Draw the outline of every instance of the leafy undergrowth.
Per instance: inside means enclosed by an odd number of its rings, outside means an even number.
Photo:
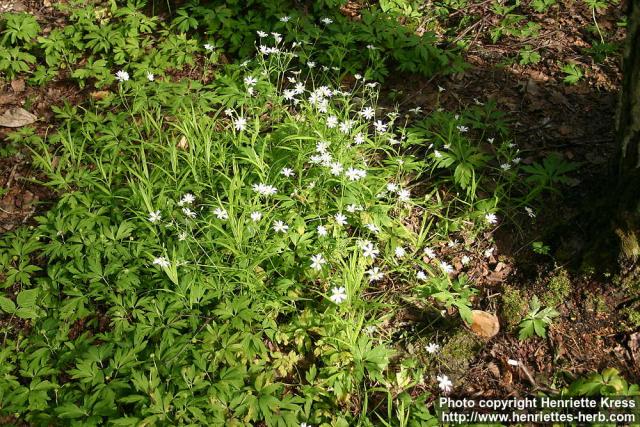
[[[239,2],[187,3],[169,22],[142,14],[143,1],[123,7],[63,6],[70,24],[40,37],[38,24],[27,14],[8,14],[2,32],[2,47],[25,64],[0,62],[6,77],[27,76],[30,84],[44,84],[63,75],[79,86],[95,89],[88,104],[54,107],[58,130],[45,134],[27,126],[9,136],[7,150],[28,150],[41,184],[58,196],[51,209],[36,218],[36,223],[0,237],[0,332],[0,414],[2,423],[41,425],[411,425],[439,425],[431,403],[438,395],[463,391],[460,374],[468,370],[483,341],[466,329],[478,304],[487,258],[495,261],[493,235],[496,224],[534,213],[540,198],[561,187],[577,166],[555,155],[522,164],[518,147],[509,138],[505,117],[492,101],[455,114],[440,108],[423,118],[418,109],[407,115],[377,107],[379,85],[372,78],[385,76],[390,65],[427,74],[445,67],[454,72],[451,54],[386,19],[384,14],[366,11],[357,24],[338,14],[321,16],[330,2],[314,5],[314,14],[284,13],[278,2],[263,2],[261,13],[248,13]],[[542,298],[523,305],[523,292],[504,299],[510,330],[525,339],[546,336],[571,285],[567,276],[559,275]],[[579,380],[562,392],[572,395],[638,393],[614,369]],[[239,64],[221,65],[228,53],[240,57]],[[544,255],[544,242],[533,248]],[[256,57],[244,57],[257,46]]]

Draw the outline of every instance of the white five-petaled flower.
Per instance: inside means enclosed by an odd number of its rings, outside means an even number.
[[[399,246],[400,247],[396,247],[394,251],[395,255],[397,258],[401,258],[405,256],[406,255],[406,251],[403,247]]]
[[[155,223],[160,221],[161,219],[161,214],[159,210],[151,212],[150,212],[148,220],[152,223]]]
[[[489,213],[485,215],[485,220],[490,224],[495,224],[497,221],[497,217],[496,215],[492,213]]]
[[[424,250],[425,255],[429,258],[432,259],[434,259],[436,255],[434,250],[428,247],[425,247]]]
[[[153,262],[154,265],[158,265],[163,268],[169,267],[170,266],[170,262],[163,256],[159,257],[156,257]]]
[[[325,25],[329,25],[329,24],[333,23],[333,20],[327,17],[325,17],[321,19],[321,22],[325,24]]]
[[[453,388],[453,384],[449,378],[445,375],[440,375],[435,379],[437,379],[439,388],[445,393],[445,394],[450,392]]]
[[[155,79],[155,75],[153,73],[149,72],[147,72],[146,75],[147,80],[150,81],[154,81]]]
[[[365,142],[365,138],[363,134],[361,133],[357,133],[354,138],[354,142],[356,145],[360,145],[364,143]]]
[[[388,183],[386,187],[388,191],[394,193],[392,192],[396,192],[399,190],[399,186],[397,184],[393,183]]]
[[[285,23],[290,21],[291,17],[289,16],[283,16],[279,19],[280,21]]]
[[[274,186],[266,184],[260,183],[258,184],[253,184],[252,188],[253,188],[254,192],[264,196],[269,196],[277,194],[277,190]]]
[[[470,263],[471,259],[469,256],[465,255],[461,258],[461,261],[462,265],[468,265]]]
[[[178,203],[178,206],[190,205],[191,204],[195,201],[195,197],[194,195],[190,193],[185,193]]]
[[[247,120],[246,119],[242,117],[238,117],[235,121],[234,119],[234,128],[239,131],[244,131],[246,127],[247,124]]]
[[[332,295],[330,296],[330,300],[335,303],[339,304],[347,299],[346,290],[344,287],[334,287],[332,290]]]
[[[225,220],[228,219],[228,215],[227,211],[221,208],[216,208],[213,213],[217,218],[221,220]]]
[[[366,243],[362,245],[363,256],[368,258],[375,259],[379,253],[379,250],[370,242],[366,242]]]
[[[326,126],[329,128],[335,128],[338,124],[338,118],[335,116],[331,116],[327,118],[326,122]]]
[[[337,162],[331,162],[329,166],[331,170],[331,174],[335,176],[338,176],[343,172],[344,168],[344,167],[341,163]]]
[[[536,215],[532,208],[528,207],[524,207],[525,210],[529,216],[529,217],[534,218],[536,217]]]
[[[258,37],[263,38],[268,36],[268,33],[267,33],[263,31],[258,30],[256,33],[257,33]]]
[[[214,46],[208,43],[204,44],[204,49],[207,51],[213,51],[214,47]]]
[[[273,230],[277,233],[277,232],[286,233],[289,227],[289,226],[282,221],[280,220],[276,220],[273,226]]]
[[[490,258],[495,250],[495,248],[493,247],[484,251],[484,255],[486,258]]]
[[[295,175],[294,171],[290,168],[286,168],[286,167],[281,170],[281,174],[285,176],[286,177],[291,177]]]
[[[365,177],[366,175],[366,171],[361,169],[350,167],[345,173],[345,174],[350,181],[357,181]]]
[[[350,131],[353,126],[353,122],[350,120],[345,120],[339,124],[339,129],[342,133],[346,134],[350,132]]]
[[[375,234],[379,233],[380,232],[380,228],[376,225],[372,223],[369,223],[365,224],[365,226],[368,230]]]
[[[464,133],[468,131],[470,129],[467,126],[459,125],[455,127],[457,128],[459,132]]]
[[[374,267],[370,269],[365,272],[369,275],[369,282],[372,282],[377,281],[382,279],[384,275],[383,274],[380,270],[379,267]]]
[[[116,72],[116,79],[120,82],[128,81],[130,78],[129,73],[123,70],[118,70],[120,71]]]
[[[324,258],[322,254],[319,254],[311,256],[311,268],[317,271],[318,271],[322,269],[322,265],[326,263],[327,262]]]
[[[437,158],[441,158],[442,156],[442,152],[441,154],[438,150],[434,150],[434,157]]]
[[[257,83],[257,79],[255,77],[251,76],[246,76],[243,81],[246,86],[253,86]]]
[[[447,274],[453,273],[454,269],[451,265],[444,261],[441,261],[440,264],[441,269]]]
[[[403,202],[406,202],[410,200],[410,191],[407,189],[403,189],[399,191],[398,192],[398,199]]]
[[[320,225],[317,227],[317,231],[318,235],[323,237],[327,235],[329,233],[324,225]]]
[[[372,107],[368,106],[366,107],[358,113],[360,115],[366,119],[369,120],[375,117],[375,111]]]
[[[425,348],[428,353],[433,354],[437,352],[440,348],[440,346],[436,343],[429,343]]]
[[[426,273],[425,275],[424,271],[421,270],[416,273],[417,280],[425,281],[427,278]]]
[[[250,216],[252,221],[255,222],[256,222],[260,221],[262,217],[262,213],[258,211],[253,211]]]
[[[347,224],[347,218],[344,214],[340,213],[336,213],[334,216],[334,218],[336,222],[338,225],[343,226]]]
[[[190,218],[195,218],[196,216],[196,212],[186,207],[182,208],[182,213],[183,211],[184,215]]]
[[[380,120],[376,120],[378,121],[374,122],[374,126],[376,130],[376,131],[381,133],[386,131],[388,126],[388,125],[384,123]]]
[[[355,213],[356,211],[360,211],[363,209],[362,206],[353,204],[351,204],[346,207],[347,212],[351,213]]]
[[[511,165],[507,163],[503,163],[505,164],[501,164],[500,166],[502,170],[507,171],[511,169]]]

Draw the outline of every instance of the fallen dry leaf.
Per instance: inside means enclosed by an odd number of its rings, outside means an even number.
[[[176,147],[179,149],[183,150],[187,150],[189,147],[189,145],[186,137],[183,135],[179,141]]]
[[[34,123],[38,117],[19,107],[7,109],[0,117],[0,126],[15,128],[23,126]]]
[[[90,93],[90,95],[93,99],[97,100],[101,100],[106,98],[112,92],[104,90],[102,91],[95,91]]]
[[[471,330],[477,335],[486,338],[491,338],[495,336],[499,332],[500,328],[499,320],[496,315],[484,311],[478,310],[472,310],[472,319]]]
[[[17,93],[21,92],[25,90],[25,81],[22,79],[15,79],[17,80],[12,80],[10,84],[12,88],[13,91]]]

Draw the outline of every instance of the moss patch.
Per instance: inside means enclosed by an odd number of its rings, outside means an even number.
[[[439,355],[440,360],[450,371],[453,376],[462,376],[468,369],[471,363],[480,349],[483,342],[472,333],[466,330],[461,330],[454,335],[443,345]]]
[[[519,324],[526,312],[527,308],[527,302],[524,293],[520,290],[510,286],[504,286],[501,297],[502,302],[500,311],[503,323],[507,330],[512,330]]]
[[[562,269],[551,277],[548,283],[546,292],[543,294],[541,299],[544,305],[554,307],[556,307],[562,304],[570,294],[571,290],[571,282],[568,274],[566,270]]]

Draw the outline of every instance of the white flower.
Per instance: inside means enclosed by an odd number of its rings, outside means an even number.
[[[263,31],[258,30],[256,33],[257,33],[258,37],[263,38],[268,36],[268,33],[267,33]]]
[[[236,130],[240,131],[244,131],[246,127],[247,123],[247,121],[246,119],[242,117],[238,117],[235,121],[234,119],[234,126]]]
[[[439,86],[438,87],[439,92],[442,92],[446,90],[442,87],[440,86]]]
[[[330,165],[331,170],[331,174],[335,176],[338,176],[343,172],[344,168],[342,164],[338,162],[332,162]]]
[[[326,126],[329,128],[334,128],[337,126],[338,122],[338,118],[335,116],[331,116],[327,118],[326,122]]]
[[[379,250],[370,242],[366,242],[368,243],[363,244],[362,248],[363,252],[363,256],[368,258],[375,259],[376,257],[379,253]]]
[[[146,75],[147,80],[150,81],[154,81],[155,79],[155,77],[153,73],[149,72],[147,72]]]
[[[365,227],[370,231],[373,233],[379,233],[380,231],[379,227],[372,223],[367,223],[369,224],[365,224]]]
[[[393,193],[394,192],[398,191],[399,187],[397,184],[393,183],[388,183],[386,187],[388,191]]]
[[[179,241],[183,241],[187,239],[187,233],[183,231],[178,234],[178,239]]]
[[[195,200],[195,196],[194,195],[190,193],[186,193],[186,195],[185,193],[179,202],[178,201],[178,206],[188,205],[192,204]]]
[[[258,211],[255,211],[250,214],[251,219],[253,222],[257,222],[261,220],[262,216],[262,213]]]
[[[396,247],[394,252],[396,257],[399,258],[401,258],[405,256],[406,254],[406,250],[402,247]]]
[[[416,115],[420,113],[422,110],[423,109],[419,106],[416,107],[411,109],[409,109],[409,113],[410,112]]]
[[[378,121],[374,122],[374,126],[376,130],[376,131],[381,133],[386,131],[388,125],[383,123],[381,120],[376,120]]]
[[[255,77],[251,76],[246,76],[243,81],[246,86],[253,86],[257,83],[257,79]]]
[[[153,262],[154,265],[158,265],[163,268],[169,267],[170,266],[170,262],[164,257],[163,256],[159,257],[156,257]]]
[[[252,188],[253,188],[254,192],[264,196],[269,196],[277,194],[277,189],[273,186],[261,183],[257,184],[253,184]]]
[[[528,207],[524,207],[525,210],[529,216],[529,217],[534,218],[536,217],[536,215],[532,208]]]
[[[459,126],[456,126],[459,132],[464,133],[468,131],[469,129],[468,127],[461,125],[457,125]]]
[[[461,258],[461,261],[462,265],[468,265],[470,263],[471,259],[469,256],[465,255]]]
[[[508,359],[507,363],[512,366],[518,366],[519,364],[520,363],[516,360],[512,359]]]
[[[319,236],[325,236],[329,233],[324,225],[319,225],[317,228],[317,232]]]
[[[207,51],[213,51],[214,47],[211,44],[207,43],[208,44],[204,44],[204,49]]]
[[[487,141],[491,144],[493,144],[495,140],[494,138],[488,138]]]
[[[345,121],[340,123],[339,126],[339,130],[343,133],[348,134],[351,129],[353,125],[353,123],[351,120],[347,120]]]
[[[344,287],[334,287],[332,290],[332,295],[330,296],[330,300],[335,303],[339,304],[347,299],[346,290]]]
[[[417,272],[416,276],[418,280],[425,281],[427,278],[426,273],[425,275],[424,271],[421,270]]]
[[[489,213],[485,215],[485,220],[490,224],[495,224],[497,221],[497,217],[496,215],[492,213]]]
[[[327,262],[324,258],[322,254],[316,254],[318,255],[313,255],[311,258],[311,268],[318,271],[322,269],[322,265],[326,263]]]
[[[368,106],[366,107],[358,113],[358,114],[362,116],[366,119],[369,120],[375,117],[375,111],[372,107]]]
[[[347,212],[351,213],[355,213],[357,211],[361,211],[363,208],[359,205],[351,204],[346,207]]]
[[[228,214],[225,209],[220,208],[216,208],[213,213],[215,214],[218,219],[223,220],[229,219],[228,218]]]
[[[441,390],[445,393],[449,393],[452,389],[453,388],[453,384],[449,378],[445,375],[441,375],[436,378],[439,383],[438,385]]]
[[[518,164],[520,163],[522,159],[519,157],[517,157],[512,160],[513,164]]]
[[[286,233],[289,227],[289,226],[282,221],[280,220],[279,220],[275,222],[273,226],[273,230],[277,233],[277,232]]]
[[[403,190],[398,191],[398,199],[403,202],[406,202],[410,200],[410,191],[406,189],[401,189]]]
[[[441,269],[447,274],[449,274],[453,272],[454,270],[454,268],[449,264],[444,261],[441,261],[440,264]]]
[[[440,348],[440,347],[438,344],[434,343],[429,343],[426,347],[426,351],[431,354],[433,354],[437,352]]]
[[[431,259],[434,259],[436,255],[432,248],[427,247],[423,250],[426,256]]]
[[[364,143],[365,141],[364,135],[362,133],[358,133],[354,138],[354,142],[356,145],[360,145]]]
[[[354,181],[360,180],[366,176],[366,171],[361,169],[355,168],[349,168],[346,172],[345,174],[349,180]]]
[[[348,225],[347,218],[344,214],[340,213],[336,213],[334,216],[334,218],[337,224],[341,226]]]
[[[291,17],[289,16],[284,16],[279,19],[280,21],[285,23],[290,21]]]
[[[509,171],[507,170],[511,169],[511,165],[507,163],[505,163],[500,165],[501,169],[505,170],[503,171]]]
[[[286,177],[291,177],[295,175],[294,171],[291,169],[286,167],[281,170],[281,174],[285,176]]]
[[[355,79],[358,80],[362,79],[362,75],[358,73],[357,72],[354,76]]]
[[[314,68],[316,65],[317,64],[313,61],[309,61],[308,60],[307,65],[310,68]]]
[[[283,96],[285,99],[286,100],[290,100],[294,99],[295,95],[296,94],[294,90],[288,89],[283,91]]]
[[[495,248],[490,248],[484,251],[484,255],[487,259],[488,258],[492,256],[494,251],[495,251]]]
[[[119,70],[115,75],[117,80],[120,82],[128,81],[130,78],[129,73],[123,70]]]
[[[438,150],[434,150],[434,157],[437,158],[441,158],[442,156],[442,155]]]
[[[380,270],[379,267],[373,267],[373,268],[366,271],[366,272],[369,276],[369,282],[372,282],[377,281],[382,279],[384,275],[383,274]]]
[[[457,239],[453,239],[455,240],[450,240],[447,244],[447,246],[452,248],[456,247],[459,243]]]
[[[333,20],[327,17],[325,17],[321,19],[321,22],[325,24],[325,25],[329,25],[329,24],[333,23]]]
[[[155,223],[160,221],[161,219],[161,214],[159,210],[150,212],[148,220],[152,223]]]
[[[191,218],[195,218],[196,216],[196,212],[195,212],[190,209],[185,207],[186,208],[182,208],[182,212],[188,217]]]

